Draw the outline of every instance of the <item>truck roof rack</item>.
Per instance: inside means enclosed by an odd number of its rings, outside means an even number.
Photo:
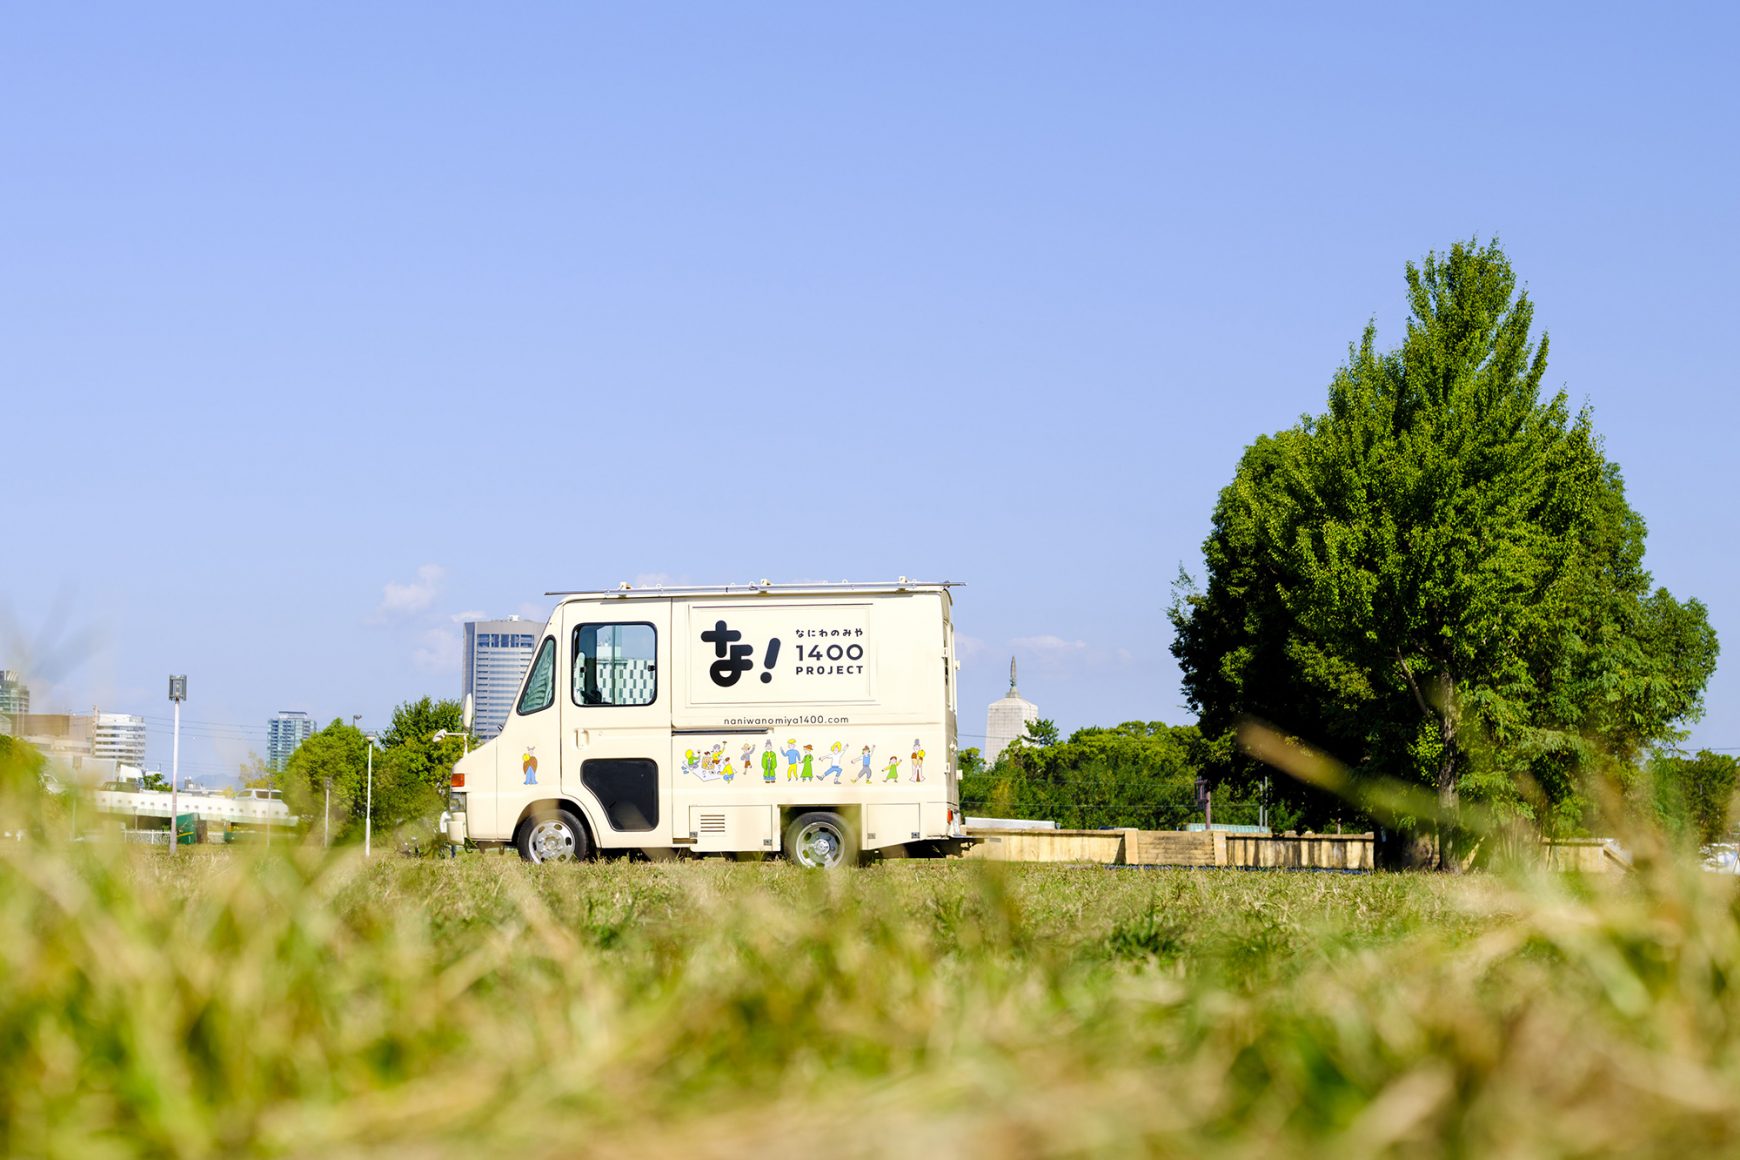
[[[901,577],[894,581],[876,582],[828,581],[777,583],[765,580],[744,584],[706,585],[653,585],[636,588],[625,581],[615,589],[595,590],[551,591],[544,595],[559,597],[585,596],[617,598],[761,593],[862,592],[889,592],[946,589],[965,586],[963,582],[949,581],[918,581]]]

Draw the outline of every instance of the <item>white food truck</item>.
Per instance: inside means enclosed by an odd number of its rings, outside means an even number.
[[[517,701],[500,734],[454,766],[451,840],[513,845],[531,862],[585,859],[597,851],[763,856],[781,853],[802,865],[831,868],[873,856],[942,855],[963,850],[956,755],[956,691],[950,584],[901,581],[891,583],[649,588],[562,594],[539,638]]]

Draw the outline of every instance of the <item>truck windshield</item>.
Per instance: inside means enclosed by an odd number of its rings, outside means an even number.
[[[545,639],[529,671],[526,684],[518,703],[517,712],[521,715],[528,715],[549,707],[553,701],[554,675],[554,637]]]

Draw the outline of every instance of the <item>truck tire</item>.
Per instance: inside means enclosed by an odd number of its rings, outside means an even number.
[[[843,817],[830,811],[811,811],[798,816],[788,826],[785,835],[785,852],[788,859],[798,865],[814,869],[832,870],[855,863],[857,859],[855,835]]]
[[[573,812],[563,807],[535,812],[523,822],[516,837],[516,846],[523,860],[534,863],[585,861],[591,857],[591,843],[585,826]]]

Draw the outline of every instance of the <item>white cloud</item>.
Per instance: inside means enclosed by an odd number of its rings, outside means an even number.
[[[1114,668],[1126,668],[1135,662],[1128,648],[1104,648],[1080,639],[1068,639],[1051,633],[1011,639],[1010,648],[1024,670],[1029,667],[1036,672],[1062,675]]]
[[[408,616],[428,610],[436,595],[440,581],[444,575],[444,569],[435,563],[421,565],[417,572],[417,579],[405,585],[391,580],[383,587],[383,599],[376,614],[383,618]]]
[[[682,585],[684,582],[668,572],[639,573],[629,582],[635,589]]]
[[[963,667],[973,664],[987,655],[990,650],[988,645],[983,639],[956,631],[956,650],[957,658]]]
[[[1037,636],[1016,638],[1010,642],[1017,652],[1027,652],[1041,657],[1056,658],[1086,654],[1089,650],[1088,644],[1082,640],[1069,641],[1055,635],[1047,634]]]
[[[463,637],[457,623],[426,628],[419,634],[411,658],[414,665],[421,671],[435,675],[454,675],[460,671],[463,651]]]

